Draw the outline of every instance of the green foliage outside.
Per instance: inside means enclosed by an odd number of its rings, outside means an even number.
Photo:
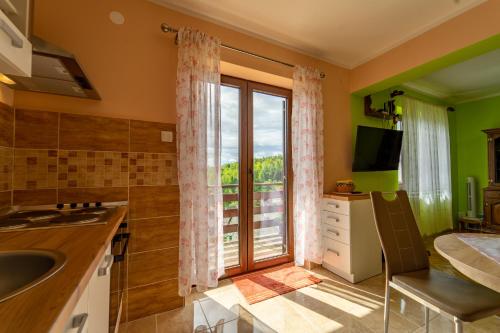
[[[271,183],[282,182],[283,178],[283,156],[277,154],[276,156],[272,156],[254,159],[254,181],[257,183]],[[233,162],[231,163],[223,164],[221,168],[222,185],[238,184],[239,174],[239,162]],[[226,193],[235,193],[233,192],[223,192]]]
[[[283,155],[276,155],[254,159],[254,183],[283,183]],[[222,185],[235,185],[239,183],[239,162],[225,163],[221,167],[221,171]],[[283,185],[257,185],[254,189],[255,192],[263,192],[274,191],[283,189]],[[226,194],[238,193],[238,186],[228,187],[223,188],[223,193]],[[232,202],[224,202],[224,209],[237,208],[237,201]]]

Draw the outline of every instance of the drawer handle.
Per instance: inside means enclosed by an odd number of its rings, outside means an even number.
[[[98,272],[98,276],[105,276],[107,275],[109,270],[112,265],[114,260],[114,256],[112,254],[110,255],[106,255],[104,261],[106,264],[105,263],[104,267],[99,267]]]
[[[339,208],[339,205],[335,203],[329,202],[328,204],[329,206],[333,206],[335,208]]]
[[[87,313],[83,313],[74,317],[72,321],[72,328],[78,328],[77,333],[82,333],[88,318],[88,314]]]
[[[328,232],[335,234],[337,236],[339,236],[339,232],[335,230],[331,229],[327,229],[327,233]]]
[[[334,216],[331,215],[327,216],[327,218],[336,221],[334,222],[339,222],[340,221],[339,218],[338,218]]]
[[[12,46],[18,48],[22,48],[23,46],[23,40],[17,35],[16,31],[11,28],[5,21],[0,19],[0,29],[5,32],[4,33],[8,35],[11,40]]]
[[[339,252],[335,250],[329,249],[328,247],[327,252],[331,252],[335,254],[336,256],[340,256]]]

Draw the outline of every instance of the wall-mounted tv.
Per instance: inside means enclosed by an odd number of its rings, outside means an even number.
[[[353,172],[366,171],[378,171],[397,170],[399,166],[400,154],[402,143],[403,131],[379,128],[363,126],[358,126],[354,160],[352,168]]]

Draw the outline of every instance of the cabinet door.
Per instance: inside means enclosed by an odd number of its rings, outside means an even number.
[[[88,286],[81,295],[79,300],[72,313],[65,327],[63,332],[68,333],[75,333],[77,332],[82,333],[86,333],[91,331],[88,330],[89,326],[89,313],[88,309],[89,291]]]
[[[89,333],[107,333],[109,329],[109,315],[110,293],[110,286],[111,266],[113,263],[113,256],[111,253],[111,244],[107,249],[101,262],[90,281],[88,286],[89,292],[89,296],[88,309],[90,321],[89,322]]]
[[[500,186],[500,134],[497,134],[492,137],[493,141],[492,162],[492,175],[493,183],[498,186]]]
[[[498,199],[486,199],[485,202],[485,219],[490,225],[500,227],[500,200]]]
[[[31,76],[32,52],[32,47],[29,41],[8,18],[3,11],[0,10],[0,72],[6,74],[11,74],[19,76]]]

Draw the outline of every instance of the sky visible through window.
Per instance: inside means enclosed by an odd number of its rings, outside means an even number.
[[[253,96],[254,114],[253,112],[254,129],[253,137],[254,143],[254,158],[259,158],[271,156],[283,155],[283,104],[284,98],[270,95],[262,93],[254,92]],[[223,86],[221,88],[221,133],[222,139],[221,148],[221,164],[239,161],[239,128],[238,124],[239,120],[239,96],[240,92],[238,88]]]

